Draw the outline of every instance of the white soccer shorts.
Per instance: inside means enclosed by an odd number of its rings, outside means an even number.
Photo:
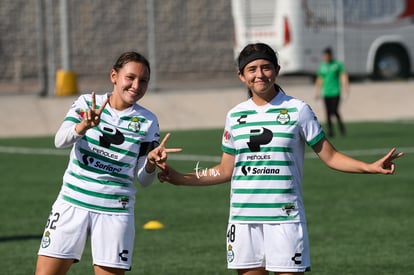
[[[45,228],[38,254],[51,257],[69,259],[80,261],[86,242],[88,236],[90,233],[93,260],[93,264],[101,266],[117,268],[129,270],[131,267],[131,263],[134,244],[135,231],[134,222],[134,216],[130,215],[114,215],[97,213],[73,206],[59,199],[54,204]]]
[[[282,223],[280,224],[229,224],[227,230],[227,260],[229,269],[246,269],[264,267],[267,271],[276,272],[304,272],[310,270],[310,260],[309,245],[306,224],[302,223]]]

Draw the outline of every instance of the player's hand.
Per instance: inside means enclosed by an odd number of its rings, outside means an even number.
[[[404,155],[404,153],[403,152],[395,153],[397,148],[393,148],[382,158],[378,160],[372,164],[377,173],[384,174],[393,174],[395,171],[395,165],[392,161]]]
[[[163,170],[166,166],[167,157],[169,153],[174,153],[183,151],[182,150],[182,148],[166,148],[166,144],[171,134],[167,133],[166,135],[160,144],[160,145],[148,153],[147,157],[148,163],[153,167],[148,167],[147,171],[154,170],[155,170],[155,166],[156,166]]]
[[[88,109],[84,116],[84,121],[85,121],[88,128],[92,128],[96,126],[100,123],[100,117],[102,112],[106,105],[109,101],[109,96],[102,104],[99,109],[96,109],[96,96],[95,91],[91,93],[92,100],[92,104],[91,108],[88,108]]]
[[[103,111],[105,107],[109,101],[109,97],[103,102],[99,109],[96,109],[96,96],[95,92],[92,92],[91,95],[92,99],[92,103],[91,107],[87,109],[83,116],[83,120],[76,126],[76,130],[78,134],[85,134],[85,132],[89,129],[97,126],[100,122],[100,118]]]
[[[167,165],[166,164],[163,170],[162,168],[162,171],[157,174],[159,175],[157,175],[160,182],[168,182],[174,184],[178,184],[179,180],[177,178],[180,174],[171,167]]]

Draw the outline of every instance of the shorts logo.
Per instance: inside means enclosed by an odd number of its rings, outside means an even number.
[[[120,257],[122,261],[128,261],[128,257],[124,255],[128,255],[129,251],[127,250],[121,250],[123,251],[119,253],[119,257]]]
[[[295,264],[301,264],[302,262],[302,254],[300,253],[295,253],[294,257],[291,258],[292,262],[293,260]]]
[[[234,253],[232,249],[232,245],[228,245],[227,254],[227,260],[229,263],[233,262],[234,258]]]
[[[42,239],[41,246],[42,248],[46,248],[50,245],[51,241],[50,236],[50,232],[48,231],[46,231]]]

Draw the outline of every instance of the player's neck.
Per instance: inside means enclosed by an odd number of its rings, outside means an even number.
[[[266,92],[253,92],[252,95],[252,101],[258,106],[262,106],[268,104],[272,99],[276,97],[279,92],[280,91],[276,89],[274,85],[273,88],[270,90]]]

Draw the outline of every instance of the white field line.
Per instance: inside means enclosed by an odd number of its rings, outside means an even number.
[[[69,156],[69,150],[65,149],[34,148],[22,147],[16,147],[0,146],[0,153],[9,154],[37,155],[46,155],[65,156]],[[188,154],[170,154],[168,157],[169,160],[186,161],[195,161],[216,162],[220,162],[221,156],[196,155]],[[377,155],[381,156],[386,154],[391,148],[377,148],[375,149],[346,150],[340,152],[342,152],[353,157],[370,156]],[[410,154],[414,153],[414,147],[404,147],[398,148],[398,152],[403,152],[406,154]],[[319,157],[314,153],[306,153],[305,156],[306,159],[313,159]]]

